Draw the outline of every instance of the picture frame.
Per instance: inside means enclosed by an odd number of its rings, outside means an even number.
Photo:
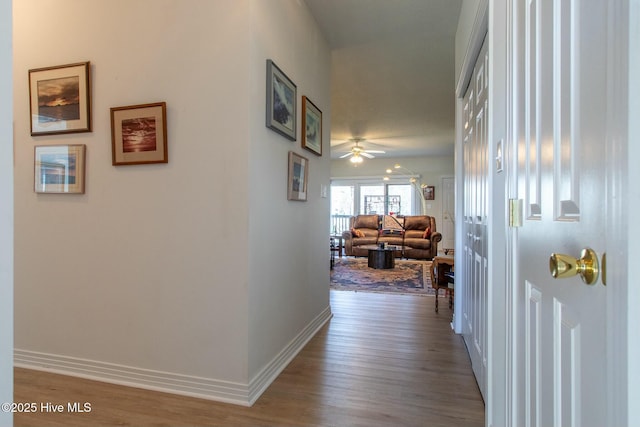
[[[92,132],[91,94],[90,61],[76,63],[29,70],[30,123],[32,136],[86,132]]]
[[[37,193],[72,193],[83,194],[85,191],[85,169],[86,145],[82,144],[74,145],[43,145],[34,147],[34,191]]]
[[[154,103],[115,107],[111,108],[112,161],[112,166],[163,163],[168,163],[167,123],[166,118],[166,102],[161,102]]]
[[[297,96],[297,87],[275,63],[270,58],[267,62],[266,97],[266,126],[278,133],[293,141],[296,140]]]
[[[301,141],[302,147],[310,151],[319,156],[322,156],[322,113],[308,97],[304,96],[302,98],[302,128]]]
[[[308,175],[309,163],[308,159],[290,150],[288,158],[288,200],[297,201],[306,201],[307,199]]]
[[[422,188],[423,192],[423,196],[425,200],[435,200],[435,186],[425,186]]]

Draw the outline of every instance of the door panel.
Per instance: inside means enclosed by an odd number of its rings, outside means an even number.
[[[541,294],[539,289],[529,282],[525,282],[527,301],[525,315],[525,334],[526,338],[525,345],[525,380],[526,384],[525,397],[525,415],[527,422],[526,427],[540,427],[541,397],[541,344],[540,340],[541,322]]]
[[[554,209],[556,218],[566,220],[578,220],[580,211],[579,206],[579,177],[577,173],[574,160],[578,158],[580,118],[577,108],[579,104],[579,93],[578,89],[579,79],[579,36],[577,32],[579,28],[579,2],[571,1],[556,1],[554,3],[554,24],[556,28],[554,35],[554,106],[554,137],[555,143],[554,182],[556,187],[554,193]]]
[[[566,279],[553,279],[548,271],[550,253],[563,253],[578,257],[583,248],[591,247],[600,257],[605,249],[604,178],[603,146],[606,134],[606,4],[599,0],[526,0],[514,2],[515,66],[525,72],[514,73],[516,154],[518,160],[517,185],[519,198],[524,200],[526,211],[524,225],[516,231],[517,241],[514,248],[518,269],[515,292],[522,303],[515,308],[519,340],[517,344],[524,372],[522,383],[517,386],[525,400],[516,406],[525,412],[518,417],[526,426],[607,426],[606,333],[606,288],[599,279],[595,285],[587,285],[577,276]]]
[[[541,211],[541,147],[539,143],[540,125],[539,117],[541,105],[537,102],[540,97],[540,59],[539,41],[540,33],[538,28],[541,0],[531,0],[525,7],[526,13],[523,33],[525,41],[523,54],[524,58],[524,79],[523,132],[525,148],[525,182],[524,195],[527,201],[527,218],[536,219],[540,217]]]
[[[556,425],[565,426],[581,426],[579,409],[581,385],[580,356],[580,319],[573,314],[569,305],[554,299],[554,341],[553,346],[555,350],[554,365],[554,393],[556,397],[558,410],[556,414]]]
[[[463,99],[464,135],[464,188],[465,200],[463,217],[465,234],[464,260],[465,270],[460,283],[463,295],[462,313],[463,325],[462,332],[472,363],[472,367],[481,392],[485,397],[487,380],[487,289],[488,267],[487,251],[488,179],[489,168],[488,153],[488,48],[485,40],[475,65],[470,85]]]

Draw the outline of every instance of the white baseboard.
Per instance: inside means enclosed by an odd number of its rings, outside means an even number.
[[[319,315],[272,360],[266,367],[247,384],[238,383],[173,373],[145,369],[67,356],[18,349],[14,349],[14,365],[18,367],[78,377],[127,386],[206,399],[245,406],[251,406],[306,344],[332,316],[330,307],[328,307]]]
[[[325,323],[331,319],[332,315],[330,305],[301,331],[267,366],[250,381],[249,388],[249,404],[252,405],[293,359],[302,350],[306,344],[319,330]]]
[[[145,369],[91,360],[24,350],[14,349],[14,365],[18,367],[44,371],[144,389],[177,394],[241,405],[249,406],[249,391],[246,384],[236,383],[206,378]]]

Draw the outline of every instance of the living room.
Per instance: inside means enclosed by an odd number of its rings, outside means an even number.
[[[375,213],[382,214],[394,213],[404,215],[427,215],[435,218],[438,231],[443,232],[444,224],[453,217],[453,208],[449,211],[443,202],[448,197],[453,198],[452,192],[443,188],[443,180],[454,179],[454,159],[452,155],[434,155],[419,157],[389,157],[369,159],[356,167],[346,159],[333,159],[331,163],[331,181],[333,186],[353,188],[355,202],[344,208],[336,203],[331,209],[332,218],[337,215],[336,221],[332,219],[331,228],[332,233],[341,233],[348,224],[344,218],[356,214],[365,214],[370,213],[365,208],[364,198],[355,196],[355,189],[362,185],[380,192],[380,188],[389,185],[406,185],[408,194],[400,200],[401,206],[398,211],[394,206],[378,208]],[[452,229],[448,236],[442,236],[445,241],[440,250],[453,249],[454,238]],[[423,186],[430,186],[434,188],[432,199],[426,200],[423,191]]]

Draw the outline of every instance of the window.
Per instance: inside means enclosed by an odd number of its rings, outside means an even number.
[[[331,185],[331,228],[330,232],[333,234],[339,234],[349,229],[349,218],[355,214],[355,186],[351,185]]]
[[[385,196],[384,185],[360,185],[360,200],[359,207],[360,205],[359,214],[385,214]]]
[[[339,234],[343,231],[348,230],[350,217],[356,214],[388,214],[413,215],[417,211],[416,202],[417,204],[415,188],[405,181],[383,183],[377,180],[370,180],[366,182],[359,182],[355,180],[345,180],[341,181],[334,181],[331,186],[331,233]]]
[[[388,202],[388,208],[386,213],[388,214],[411,215],[415,213],[413,197],[415,193],[412,184],[387,184]]]

